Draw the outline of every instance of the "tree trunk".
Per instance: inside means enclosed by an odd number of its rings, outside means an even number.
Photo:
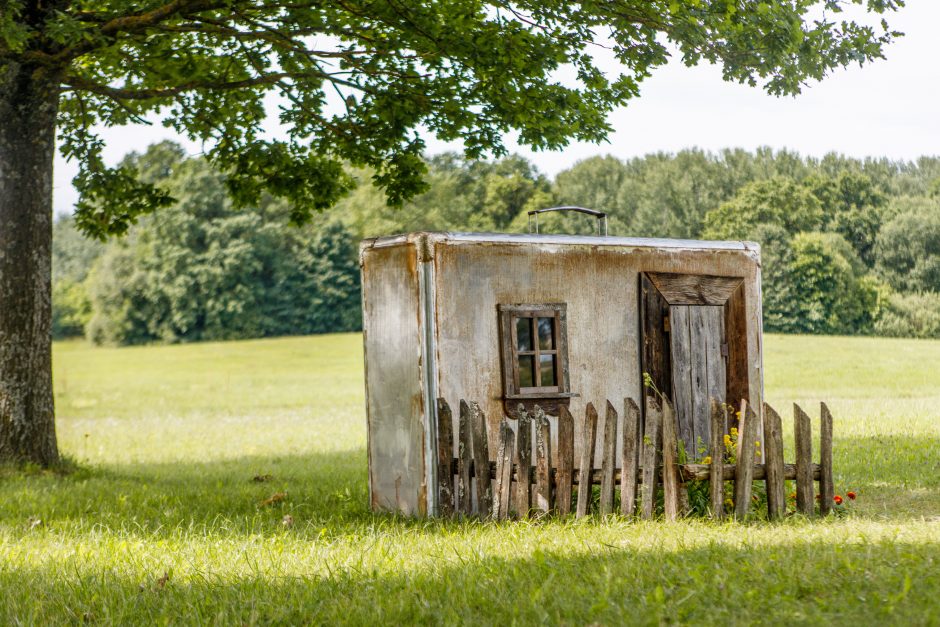
[[[52,177],[59,92],[57,76],[42,68],[11,62],[0,68],[0,462],[33,462],[46,466],[58,461],[51,368],[51,254],[52,232]]]

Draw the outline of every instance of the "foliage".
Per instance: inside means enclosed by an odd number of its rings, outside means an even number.
[[[527,210],[562,204],[574,204],[607,210],[612,235],[744,238],[761,244],[764,326],[771,332],[812,332],[865,333],[890,328],[917,328],[895,322],[873,325],[886,310],[890,290],[882,282],[888,282],[898,293],[907,293],[912,275],[905,267],[894,273],[888,267],[899,259],[926,269],[937,257],[928,247],[930,229],[919,226],[937,213],[936,201],[925,196],[898,195],[898,189],[926,189],[940,168],[940,161],[922,159],[915,163],[851,159],[833,154],[816,161],[790,152],[727,150],[715,154],[692,149],[672,155],[659,153],[624,161],[611,157],[586,159],[549,181],[530,160],[514,155],[493,161],[474,160],[448,152],[427,159],[429,189],[396,209],[388,206],[380,190],[361,183],[316,225],[281,230],[275,221],[288,215],[282,204],[270,198],[247,212],[263,216],[264,228],[288,242],[340,228],[349,247],[344,286],[356,279],[354,243],[362,238],[419,230],[496,231],[525,232],[528,228]],[[102,308],[123,313],[96,318],[93,330],[100,341],[153,341],[159,337],[180,338],[178,331],[147,331],[135,338],[105,323],[143,316],[129,328],[166,325],[149,319],[160,311],[116,293],[107,295],[133,276],[124,271],[138,262],[120,243],[100,244],[81,239],[70,218],[56,222],[56,277],[67,275],[87,290],[94,285]],[[190,165],[179,147],[165,142],[129,156],[122,163],[141,172],[144,179],[166,190],[192,209],[191,195],[202,193],[202,202],[227,207],[219,213],[227,220],[248,220],[225,202],[223,187],[215,183],[202,190],[198,178],[180,178]],[[247,281],[253,299],[280,303],[281,311],[294,311],[291,324],[274,324],[281,332],[303,329],[331,330],[357,328],[350,317],[338,322],[303,323],[290,281],[264,288],[264,281]],[[545,214],[538,221],[542,232],[595,233],[596,220],[580,214]],[[920,216],[913,248],[893,226],[885,232],[883,254],[869,245],[885,225],[912,211]],[[801,264],[794,261],[794,238],[808,227],[832,234],[817,242],[832,249],[826,255],[816,248]],[[824,275],[844,277],[834,283],[844,287],[843,296],[826,297],[812,284]],[[261,323],[256,321],[243,327],[236,324],[228,337],[255,336]],[[270,263],[284,273],[289,265],[304,266],[312,278],[311,262],[293,258]],[[359,301],[350,294],[345,310],[333,309],[335,315],[358,316]],[[108,251],[94,280],[83,280],[94,259]],[[364,184],[371,178],[369,169],[350,169],[351,176]],[[57,288],[55,309],[68,309],[68,303],[58,303],[67,290]],[[262,246],[265,240],[259,235],[245,239],[246,246]],[[329,291],[333,279],[322,279],[315,289]],[[178,264],[171,272],[191,273],[192,267]],[[148,218],[140,226],[145,232],[157,228]],[[98,282],[102,274],[111,276],[107,289]],[[292,248],[262,255],[293,255]],[[136,230],[128,239],[138,251]],[[174,221],[163,228],[169,238]],[[132,313],[129,308],[141,306],[143,313]],[[222,219],[196,211],[207,219]],[[172,283],[168,273],[160,281]],[[209,199],[205,190],[219,196]]]
[[[844,170],[836,177],[811,176],[804,184],[809,187],[825,209],[824,216],[824,229],[841,234],[852,245],[860,259],[870,268],[873,264],[873,250],[876,238],[881,227],[887,198],[883,191],[877,187],[868,175],[850,170]]]
[[[940,199],[924,199],[917,208],[901,213],[886,223],[879,233],[875,251],[877,268],[891,286],[900,291],[927,291],[940,292]]]
[[[101,243],[84,237],[75,227],[74,219],[68,216],[58,218],[53,227],[53,238],[52,273],[53,277],[52,308],[53,312],[52,327],[53,336],[57,339],[81,336],[91,316],[91,307],[85,284],[86,278],[95,260],[102,254],[104,247]]]
[[[106,167],[95,125],[120,126],[152,118],[204,143],[208,160],[226,173],[225,185],[238,206],[258,205],[264,191],[288,202],[290,219],[297,224],[335,203],[354,186],[344,164],[371,169],[371,179],[395,205],[425,190],[422,128],[445,141],[461,140],[469,157],[505,153],[503,135],[514,130],[521,144],[540,149],[559,149],[573,139],[597,142],[608,137],[607,113],[638,95],[640,83],[675,54],[688,66],[703,62],[721,65],[725,80],[757,85],[776,95],[792,95],[836,68],[873,61],[896,36],[883,18],[877,28],[851,20],[816,19],[814,2],[784,3],[681,0],[664,5],[639,1],[570,3],[562,0],[525,1],[511,5],[481,0],[456,3],[438,0],[403,9],[394,1],[335,3],[178,0],[39,3],[10,0],[0,15],[0,66],[43,70],[31,76],[58,82],[62,93],[58,121],[64,156],[79,162],[77,223],[84,232],[99,236],[124,233],[142,215],[173,203],[168,191],[141,178],[132,163]],[[264,130],[271,98],[281,102],[278,118],[285,139],[270,139]],[[611,76],[601,70],[594,55],[597,46],[608,48],[620,66]],[[900,0],[866,0],[865,11],[878,17],[899,8]],[[837,12],[861,0],[826,0],[827,10]]]
[[[89,281],[93,313],[87,329],[94,342],[130,344],[157,341],[185,341],[242,338],[356,329],[360,326],[359,277],[354,238],[339,223],[316,230],[292,228],[285,223],[283,203],[268,200],[254,210],[234,211],[224,192],[224,179],[202,160],[194,159],[177,164],[166,183],[180,201],[138,226],[127,241],[110,246],[98,262]]]
[[[741,188],[733,198],[705,215],[704,236],[711,239],[745,239],[761,225],[777,225],[792,234],[804,231],[812,231],[822,227],[823,209],[818,199],[804,186],[787,177],[775,176],[769,179],[756,181]]]
[[[881,314],[875,325],[875,332],[880,335],[891,337],[940,338],[940,293],[932,292],[923,293],[891,293],[888,297]]]
[[[54,283],[52,295],[53,314],[52,321],[52,329],[53,337],[57,339],[82,336],[91,317],[91,304],[84,285],[67,278],[63,278]]]
[[[856,333],[869,331],[877,314],[878,294],[877,284],[867,277],[858,275],[861,264],[850,245],[839,234],[809,232],[796,234],[792,240],[793,257],[789,265],[788,272],[795,312],[792,322],[796,327],[792,330],[809,333]]]

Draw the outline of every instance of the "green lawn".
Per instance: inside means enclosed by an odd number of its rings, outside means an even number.
[[[836,419],[835,459],[837,491],[859,491],[849,516],[821,521],[792,518],[782,523],[632,522],[619,519],[504,523],[416,521],[368,512],[361,340],[358,334],[183,346],[101,349],[74,342],[55,346],[55,375],[61,449],[80,465],[72,474],[0,471],[0,624],[101,623],[536,623],[773,623],[938,624],[940,616],[940,342],[775,336],[765,338],[765,386],[769,400],[789,419],[789,402],[805,402],[815,417],[819,400],[828,400]],[[277,492],[287,493],[283,502],[263,508],[258,503]],[[253,476],[270,474],[271,482],[253,482]]]

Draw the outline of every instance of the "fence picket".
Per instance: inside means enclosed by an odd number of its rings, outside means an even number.
[[[781,416],[768,404],[764,403],[764,412],[763,421],[765,440],[764,450],[766,479],[765,478],[768,507],[768,518],[772,520],[782,518],[786,512],[784,476],[784,454]]]
[[[616,441],[618,414],[608,399],[606,406],[606,410],[602,448],[600,497],[599,504],[599,513],[603,515],[610,514],[613,510],[614,488],[615,490],[614,477],[616,454]]]
[[[552,510],[551,453],[550,423],[540,407],[536,405],[534,420],[536,431],[536,506],[544,515]]]
[[[646,420],[642,451],[642,492],[641,515],[643,519],[652,519],[655,512],[655,506],[657,483],[657,453],[659,447],[662,419],[662,409],[657,399],[650,394],[646,400]]]
[[[516,455],[517,473],[517,480],[515,496],[515,508],[520,518],[524,518],[529,515],[531,508],[531,484],[530,480],[531,470],[531,418],[521,403],[517,411]]]
[[[635,508],[637,479],[638,455],[638,437],[640,413],[636,402],[631,398],[624,398],[624,426],[622,434],[622,443],[621,498],[621,516],[633,516]]]
[[[831,511],[834,497],[834,489],[832,459],[833,418],[825,402],[821,402],[820,438],[820,470],[819,491],[821,496],[820,501],[820,514],[825,515]]]
[[[452,410],[444,398],[437,398],[437,429],[438,445],[437,449],[438,459],[438,514],[447,517],[452,516],[455,510],[453,462],[454,443],[453,436]]]
[[[481,517],[488,517],[493,510],[492,501],[492,475],[489,460],[489,449],[485,414],[476,402],[470,402],[471,418],[471,432],[473,443],[474,473],[478,511]]]
[[[709,483],[712,518],[721,519],[724,515],[724,494],[723,463],[725,452],[723,438],[725,434],[724,427],[727,420],[725,407],[718,399],[710,398],[710,434],[711,438],[709,452],[711,463],[709,467]]]
[[[493,518],[503,520],[508,518],[510,509],[512,476],[514,435],[507,419],[503,418],[500,424],[498,449],[497,453],[496,482],[495,498],[493,508]]]
[[[749,512],[751,502],[755,449],[758,431],[758,417],[751,406],[743,399],[741,405],[741,414],[739,422],[739,432],[737,444],[737,462],[735,471],[734,498],[734,517],[739,520],[744,520]]]
[[[457,488],[458,502],[458,510],[462,515],[472,515],[471,474],[472,448],[470,430],[470,408],[466,401],[461,398],[459,406],[458,431],[458,484]]]
[[[566,515],[571,512],[574,462],[574,419],[567,407],[562,404],[559,409],[557,422],[558,426],[556,459],[557,457],[557,464],[555,498],[556,507],[559,515]]]
[[[806,515],[812,515],[814,511],[814,492],[812,466],[811,422],[809,417],[798,405],[794,403],[794,431],[796,447],[796,501],[797,511]]]
[[[597,414],[593,404],[589,402],[586,407],[584,420],[582,428],[581,450],[576,516],[580,518],[588,514],[590,507],[592,489],[591,489],[597,421]]]
[[[677,519],[679,510],[678,459],[678,424],[676,414],[669,402],[664,400],[662,413],[663,419],[663,425],[662,429],[663,437],[662,451],[663,467],[662,471],[663,475],[664,512],[667,520],[673,521]]]

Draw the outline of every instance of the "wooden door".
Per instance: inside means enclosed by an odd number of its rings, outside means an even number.
[[[642,343],[642,368],[659,391],[670,400],[676,411],[679,427],[679,435],[690,459],[704,455],[700,449],[710,441],[710,398],[738,406],[742,398],[748,398],[746,330],[744,326],[744,291],[742,278],[658,273],[641,274],[640,302]],[[644,388],[644,395],[652,394],[651,390]]]

